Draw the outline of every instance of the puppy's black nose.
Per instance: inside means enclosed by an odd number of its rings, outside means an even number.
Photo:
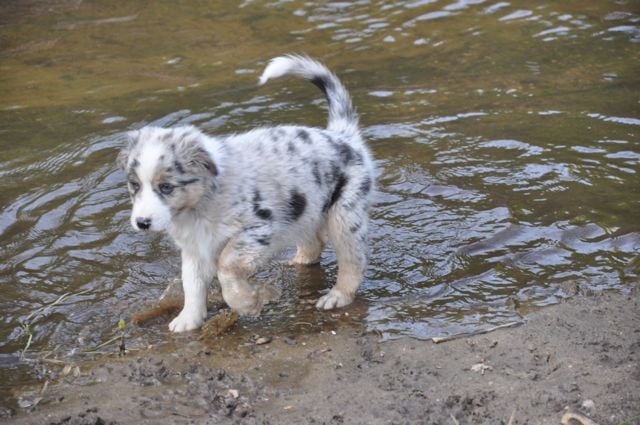
[[[139,229],[144,230],[148,230],[151,225],[151,220],[150,218],[138,217],[136,219],[136,223]]]

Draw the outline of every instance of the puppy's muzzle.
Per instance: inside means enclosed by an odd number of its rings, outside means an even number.
[[[151,226],[151,219],[149,218],[141,217],[137,217],[136,219],[136,223],[137,227],[141,230],[146,230],[150,228]]]

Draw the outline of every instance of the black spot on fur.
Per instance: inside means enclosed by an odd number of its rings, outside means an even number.
[[[360,194],[365,195],[369,193],[370,192],[372,183],[370,177],[366,177],[361,183],[359,188]]]
[[[297,150],[295,146],[292,141],[289,141],[287,150],[289,153],[290,154],[294,155],[297,151]]]
[[[211,161],[206,164],[205,167],[206,168],[215,176],[219,175],[218,174],[218,171],[216,165]]]
[[[270,209],[259,209],[255,212],[258,217],[265,220],[270,220],[272,217],[272,213]]]
[[[140,164],[138,160],[137,159],[133,159],[133,162],[132,160],[130,168],[133,169],[137,168]]]
[[[277,142],[281,140],[286,136],[286,132],[284,129],[280,128],[273,128],[268,131],[270,141],[273,142]]]
[[[355,233],[359,231],[361,228],[363,223],[359,222],[350,227],[350,229],[351,233]]]
[[[262,198],[260,193],[257,189],[254,191],[253,204],[253,210],[255,215],[260,218],[264,220],[269,220],[273,217],[271,209],[261,207]]]
[[[205,149],[199,148],[195,155],[196,161],[202,165],[206,169],[214,176],[218,176],[218,171],[215,164],[208,153]]]
[[[343,143],[336,143],[334,145],[336,149],[339,154],[341,159],[344,164],[347,164],[354,159],[354,152],[352,148],[347,144]]]
[[[358,165],[362,165],[363,163],[364,162],[362,153],[358,151],[354,150],[354,157],[355,155],[354,163]]]
[[[335,91],[335,88],[333,84],[333,81],[323,76],[318,76],[309,81],[318,87],[323,93],[327,99],[327,101],[330,105],[331,102],[328,96],[328,91]]]
[[[253,206],[254,210],[255,210],[260,207],[260,203],[262,200],[262,198],[260,192],[256,189],[254,189],[253,204]]]
[[[270,244],[270,238],[268,237],[258,237],[260,238],[256,238],[256,242],[264,246],[269,246]]]
[[[295,190],[291,191],[291,196],[288,203],[289,210],[287,213],[287,217],[292,221],[296,220],[305,212],[307,202],[306,197]]]
[[[173,130],[162,135],[161,138],[162,141],[165,142],[169,140],[173,139],[174,135]],[[175,145],[173,144],[171,145],[172,149],[175,148]]]
[[[322,186],[322,181],[319,169],[319,165],[318,161],[313,161],[312,170],[313,175],[315,182],[318,186]]]
[[[185,186],[199,181],[199,179],[197,178],[191,178],[193,179],[183,180],[179,180],[178,182],[181,186]]]
[[[331,195],[331,196],[325,204],[322,211],[326,212],[334,205],[341,196],[344,188],[348,181],[348,178],[343,174],[339,174],[334,190]]]
[[[309,134],[306,130],[301,129],[297,131],[296,138],[300,139],[303,143],[307,144],[311,144],[311,138]]]
[[[185,172],[185,170],[182,164],[177,160],[174,161],[174,166],[177,172],[181,174],[184,174]]]
[[[337,182],[341,174],[341,169],[336,162],[333,161],[329,164],[331,164],[331,169],[330,171],[325,173],[325,180],[327,184],[331,184]]]

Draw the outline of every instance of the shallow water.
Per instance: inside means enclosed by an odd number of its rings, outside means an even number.
[[[21,325],[35,309],[44,308],[29,320],[33,339],[28,354],[35,358],[49,351],[60,357],[108,340],[116,324],[158,297],[167,281],[179,274],[179,256],[166,237],[134,233],[128,223],[129,205],[122,172],[114,164],[125,131],[147,125],[194,124],[211,133],[242,131],[261,125],[288,123],[325,124],[324,102],[313,86],[288,79],[257,88],[256,80],[267,59],[285,52],[304,52],[321,59],[339,74],[351,92],[361,116],[362,127],[377,160],[380,187],[372,213],[370,267],[350,317],[389,338],[405,335],[425,338],[513,320],[528,309],[555,303],[564,297],[559,285],[575,282],[585,289],[626,291],[637,284],[640,265],[640,177],[640,1],[588,1],[502,2],[475,0],[384,2],[245,1],[241,2],[102,2],[44,1],[33,5],[6,1],[0,8],[0,371],[4,389],[33,379],[35,372],[18,361],[28,339]],[[310,304],[335,278],[335,257],[328,249],[321,266],[298,270],[276,264],[263,275],[284,293],[258,320],[241,320],[240,335],[305,332],[305,323],[331,322],[332,315],[315,312]],[[133,347],[176,341],[159,325],[129,329]],[[66,293],[73,294],[45,309]]]

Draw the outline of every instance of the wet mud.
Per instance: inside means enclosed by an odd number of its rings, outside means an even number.
[[[231,423],[254,424],[558,424],[564,413],[576,412],[600,424],[638,424],[640,412],[640,295],[633,293],[627,296],[614,294],[583,296],[529,315],[523,326],[438,344],[406,338],[382,342],[377,334],[354,328],[343,328],[293,337],[276,337],[261,345],[253,338],[230,341],[226,336],[199,342],[195,334],[173,350],[156,349],[82,366],[80,376],[69,376],[49,385],[36,406],[15,412],[10,421],[17,424],[154,424],[158,423],[197,424]]]

